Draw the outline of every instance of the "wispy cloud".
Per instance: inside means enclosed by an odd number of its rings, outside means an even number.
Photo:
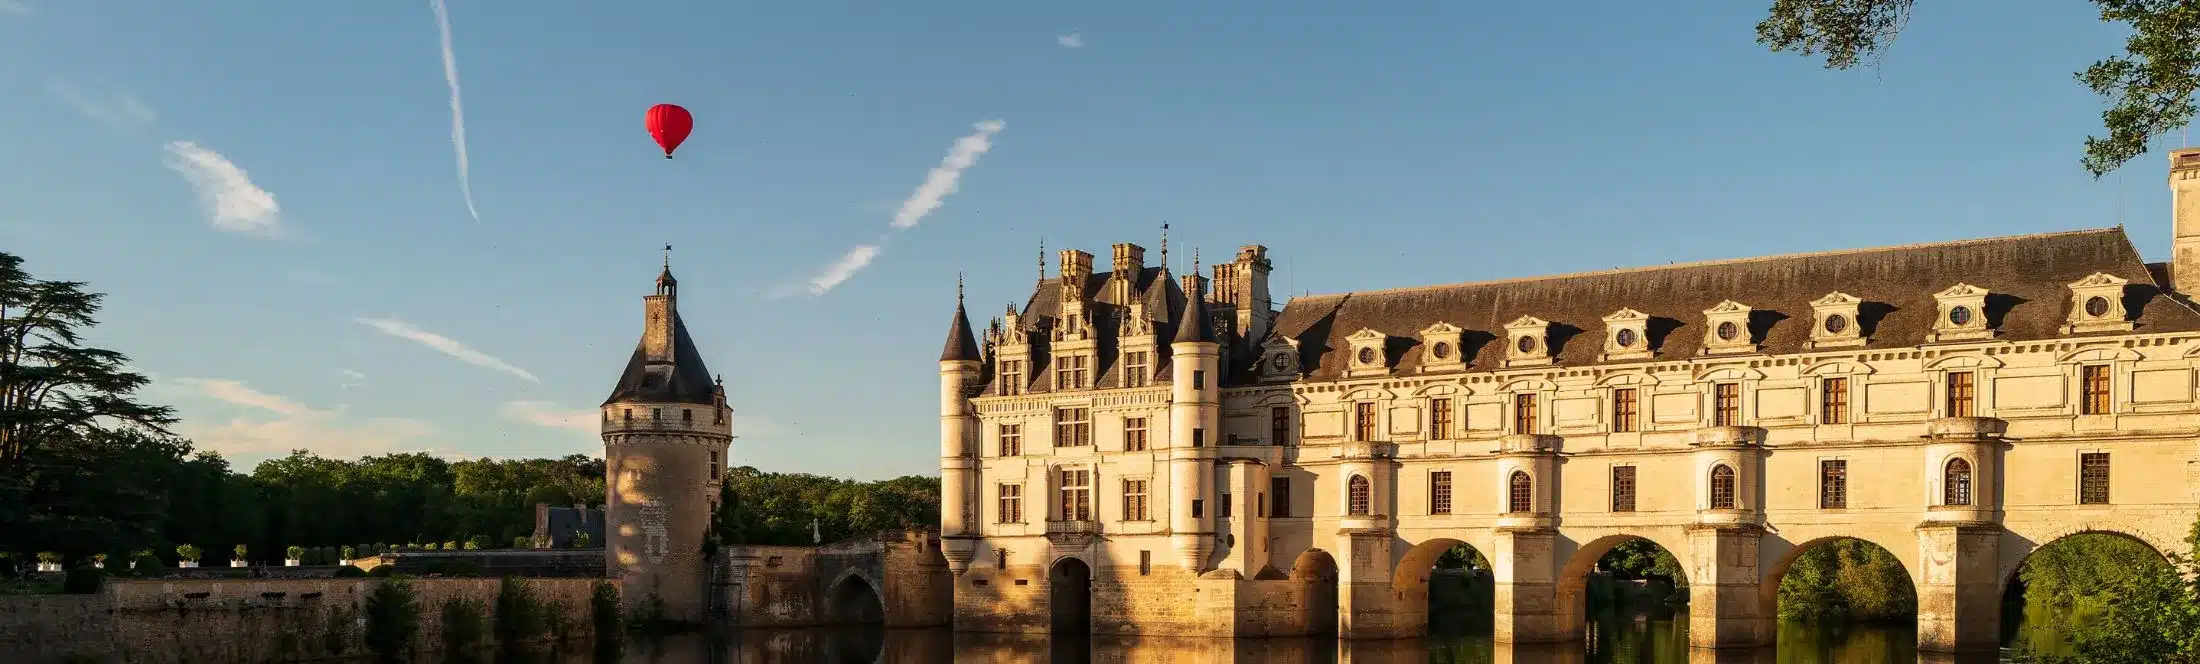
[[[127,91],[109,86],[100,94],[89,93],[69,83],[56,81],[49,85],[50,90],[64,102],[86,117],[114,129],[129,130],[141,128],[152,123],[158,117],[153,110]],[[0,7],[4,7],[6,0],[0,0]]]
[[[1004,121],[990,120],[973,124],[975,132],[956,141],[939,165],[929,171],[925,180],[896,209],[889,227],[893,232],[915,227],[927,216],[941,207],[945,198],[959,189],[959,181],[964,171],[972,167],[992,146],[992,137],[1006,127]],[[786,297],[805,291],[814,296],[822,296],[851,278],[874,261],[884,250],[889,236],[881,236],[878,240],[853,247],[801,286],[789,285],[776,288],[770,296],[775,298]]]
[[[531,382],[540,383],[539,379],[531,373],[500,359],[474,349],[458,341],[417,327],[411,324],[395,318],[369,318],[362,317],[354,320],[390,336],[414,342],[466,363],[509,374]]]
[[[891,225],[895,230],[915,227],[925,217],[942,206],[945,197],[957,191],[962,173],[976,164],[979,158],[990,150],[992,136],[1005,128],[1005,123],[999,119],[976,123],[974,133],[957,140],[941,163],[930,171],[925,181],[899,206]]]
[[[26,15],[31,13],[31,9],[26,3],[21,0],[0,0],[0,13],[7,13],[21,15]]]
[[[504,403],[498,411],[505,419],[543,427],[569,430],[594,434],[599,431],[601,412],[593,409],[585,410],[561,408],[549,402],[521,400]]]
[[[1085,47],[1085,42],[1080,33],[1070,33],[1072,34],[1057,36],[1056,41],[1059,46],[1070,49],[1079,49]]]
[[[166,143],[167,166],[184,177],[198,195],[214,228],[226,231],[272,238],[281,236],[280,209],[274,195],[254,184],[245,171],[220,154],[187,141]]]
[[[425,421],[401,418],[354,418],[342,409],[316,409],[282,396],[264,392],[238,380],[207,378],[179,378],[173,384],[180,387],[186,400],[198,398],[243,410],[225,420],[218,417],[186,417],[177,432],[193,440],[199,447],[234,457],[277,456],[302,448],[327,457],[344,458],[383,453],[433,450],[423,442],[437,431]],[[200,408],[185,404],[187,413]]]
[[[884,250],[883,239],[880,243],[859,245],[851,249],[839,259],[812,278],[809,284],[809,292],[813,295],[823,295],[855,275],[859,271],[866,267]]]
[[[348,378],[356,380],[364,380],[366,375],[358,371],[350,369],[340,369],[339,373]]]
[[[450,91],[450,106],[452,114],[452,141],[455,153],[462,194],[470,215],[477,223],[480,219],[470,192],[470,170],[461,94],[450,22],[445,0],[430,0],[430,4],[437,21],[440,33],[440,44],[444,75]]]

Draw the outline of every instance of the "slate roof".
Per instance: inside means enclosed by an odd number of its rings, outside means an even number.
[[[657,371],[652,371],[643,344],[639,342],[613,391],[604,403],[625,402],[674,403],[715,405],[713,377],[676,310],[673,315],[674,337],[674,362],[667,368],[660,364]]]
[[[1159,343],[1150,368],[1151,383],[1166,384],[1170,379],[1169,364],[1170,340],[1177,336],[1178,328],[1174,322],[1183,318],[1187,299],[1182,287],[1164,267],[1154,266],[1141,269],[1132,285],[1130,299],[1118,302],[1107,285],[1114,277],[1114,272],[1095,272],[1085,280],[1084,291],[1093,298],[1085,307],[1086,315],[1105,324],[1094,324],[1098,349],[1092,370],[1093,387],[1102,389],[1122,387],[1123,369],[1120,365],[1117,315],[1127,315],[1133,301],[1140,303]],[[1024,393],[1048,392],[1051,358],[1045,340],[1052,326],[1062,323],[1062,284],[1058,277],[1037,282],[1032,294],[1020,311],[1021,328],[1032,335],[1036,352],[1031,366],[1026,368]],[[988,372],[983,395],[1000,394],[996,376]],[[1215,334],[1209,329],[1206,336],[1212,340]]]
[[[958,302],[940,361],[972,361],[981,359],[981,355],[969,322],[967,313],[963,303]]]
[[[1938,315],[1934,294],[1962,282],[1990,291],[1986,314],[2001,340],[2023,341],[2058,338],[2071,302],[2067,285],[2101,271],[2130,281],[2125,301],[2140,333],[2200,330],[2200,313],[2168,295],[2121,228],[2114,228],[1868,249],[1779,256],[1472,283],[1302,297],[1289,301],[1276,322],[1274,333],[1299,340],[1302,363],[1313,380],[1340,379],[1348,361],[1349,335],[1368,327],[1392,337],[1390,352],[1397,375],[1412,374],[1423,360],[1417,333],[1440,320],[1465,329],[1461,351],[1474,371],[1502,367],[1504,325],[1528,314],[1547,321],[1558,366],[1596,365],[1603,346],[1604,317],[1627,307],[1650,315],[1649,336],[1659,362],[1692,358],[1703,343],[1706,310],[1728,299],[1753,307],[1750,329],[1765,354],[1802,352],[1813,322],[1809,303],[1837,290],[1862,299],[1859,319],[1871,348],[1913,347],[1922,344]]]

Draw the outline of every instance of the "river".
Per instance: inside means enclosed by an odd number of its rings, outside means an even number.
[[[1687,645],[1687,615],[1669,610],[1610,612],[1592,623],[1586,644],[1515,646],[1493,642],[1488,619],[1438,618],[1428,638],[1392,641],[1342,641],[1335,639],[1216,639],[1099,636],[1076,640],[1029,635],[954,633],[939,629],[748,630],[712,636],[693,634],[632,640],[615,654],[576,652],[503,659],[508,664],[840,664],[844,662],[890,662],[894,664],[938,664],[976,662],[1004,664],[1282,663],[1329,664],[1987,664],[2010,661],[2006,654],[1986,653],[1957,657],[1916,654],[1914,626],[1782,624],[1776,647],[1751,650],[1691,650]],[[2035,627],[2028,633],[2033,638],[2052,638]]]

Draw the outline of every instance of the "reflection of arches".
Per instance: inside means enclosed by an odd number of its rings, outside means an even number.
[[[1917,587],[1919,579],[1915,571],[1888,547],[1883,544],[1862,538],[1838,535],[1817,538],[1794,544],[1782,557],[1763,568],[1763,574],[1759,589],[1760,615],[1770,618],[1778,618],[1778,601],[1780,587],[1788,572],[1803,555],[1816,548],[1842,540],[1851,540],[1865,543],[1877,548],[1901,568],[1910,585],[1912,601],[1918,600]]]
[[[1091,597],[1092,569],[1083,560],[1073,557],[1065,557],[1055,562],[1049,571],[1049,606],[1051,631],[1057,634],[1082,636],[1091,634]]]
[[[1305,612],[1305,619],[1309,634],[1335,634],[1338,626],[1338,567],[1330,554],[1320,549],[1310,549],[1297,557],[1290,574],[1291,580],[1301,584],[1304,601],[1300,606]]]
[[[841,575],[828,591],[825,610],[828,623],[839,625],[872,625],[884,623],[884,610],[882,596],[867,574],[851,569]]]
[[[1680,549],[1654,538],[1637,535],[1608,535],[1580,545],[1568,559],[1560,571],[1556,600],[1558,624],[1567,629],[1580,629],[1586,622],[1586,586],[1589,574],[1597,567],[1600,560],[1618,546],[1636,540],[1648,541],[1681,561],[1683,569],[1674,580],[1676,585],[1687,583],[1685,568],[1692,559]]]
[[[1961,457],[1949,459],[1944,469],[1943,504],[1947,506],[1968,506],[1972,504],[1972,490],[1973,484],[1972,467],[1968,460]]]

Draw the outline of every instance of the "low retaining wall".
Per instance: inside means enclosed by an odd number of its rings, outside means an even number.
[[[98,595],[0,596],[0,662],[31,664],[74,664],[87,661],[135,664],[190,664],[312,660],[369,654],[364,639],[366,600],[383,579],[326,579],[164,580],[110,580]],[[495,607],[501,581],[495,579],[408,579],[420,619],[413,647],[428,651],[441,649],[443,604],[454,599],[478,602],[485,620],[485,639],[494,642]],[[535,600],[544,605],[550,622],[542,640],[592,638],[591,601],[595,579],[535,579],[526,581]]]

